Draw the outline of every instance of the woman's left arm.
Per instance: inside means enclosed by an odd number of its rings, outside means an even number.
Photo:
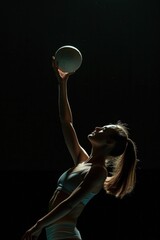
[[[103,186],[105,180],[107,176],[107,173],[105,168],[101,166],[93,166],[86,176],[84,180],[74,191],[70,196],[58,205],[56,207],[43,217],[37,221],[37,223],[30,229],[26,232],[26,235],[36,236],[37,231],[42,231],[42,229],[50,225],[55,223],[58,220],[66,215],[77,205],[82,201],[89,192],[97,193]],[[27,240],[33,239],[31,238],[25,238],[25,234],[22,240],[28,239]]]

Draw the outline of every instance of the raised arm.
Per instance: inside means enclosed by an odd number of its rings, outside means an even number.
[[[70,75],[69,73],[64,73],[56,67],[54,56],[52,65],[54,69],[58,82],[58,99],[59,113],[61,124],[62,129],[65,141],[66,144],[75,164],[75,165],[88,159],[89,156],[79,143],[76,132],[73,125],[73,120],[72,113],[68,98],[67,85],[68,79]]]

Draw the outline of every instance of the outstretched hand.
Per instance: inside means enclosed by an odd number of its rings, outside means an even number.
[[[36,223],[35,225],[25,232],[26,233],[22,236],[21,240],[37,240],[39,236],[41,233],[42,229],[38,228]]]
[[[56,57],[52,56],[52,66],[56,75],[56,76],[58,80],[58,81],[63,80],[67,80],[68,79],[70,75],[74,74],[74,72],[70,73],[66,72],[64,72],[58,68],[58,65],[56,63],[55,58]]]

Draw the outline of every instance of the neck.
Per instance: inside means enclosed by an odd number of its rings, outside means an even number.
[[[104,165],[105,163],[106,158],[106,154],[101,151],[96,151],[93,149],[92,149],[89,160],[89,162],[96,163]]]

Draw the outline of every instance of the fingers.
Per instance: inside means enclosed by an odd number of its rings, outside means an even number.
[[[62,80],[68,79],[69,76],[74,74],[76,72],[70,72],[72,73],[67,72],[63,72],[60,68],[59,70],[58,64],[55,59],[55,56],[52,56],[52,65],[57,78],[58,78],[58,80],[64,79]]]
[[[58,66],[55,60],[55,58],[56,57],[52,56],[52,66],[54,70],[56,76],[59,81],[59,77],[60,78]]]
[[[54,66],[58,67],[56,64],[55,56],[52,56],[52,62],[54,65]]]
[[[75,72],[76,71],[68,73],[69,76],[74,74]]]
[[[52,65],[56,76],[58,80],[64,79],[67,74],[68,73],[65,73],[58,68],[58,64],[55,59],[55,56],[52,56]]]
[[[54,56],[52,56],[52,65],[55,71],[56,70],[58,69],[58,65],[57,64]]]

